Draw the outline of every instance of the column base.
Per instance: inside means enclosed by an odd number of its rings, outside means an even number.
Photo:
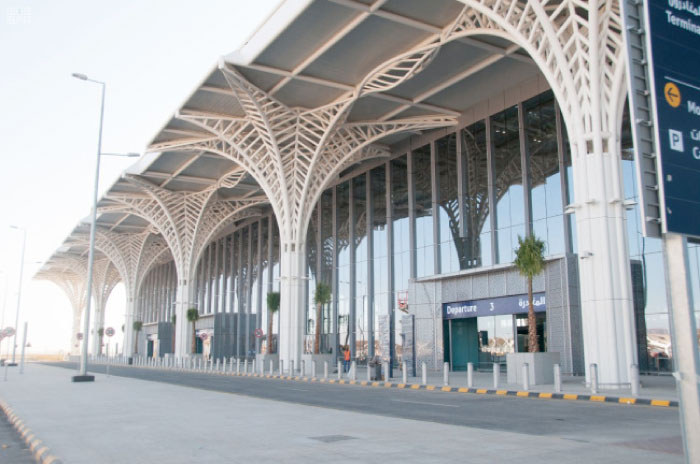
[[[72,377],[72,382],[93,382],[96,378],[92,375],[77,375]]]

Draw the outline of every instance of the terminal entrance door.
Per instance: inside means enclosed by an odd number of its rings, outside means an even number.
[[[450,348],[451,370],[466,370],[469,362],[473,363],[476,367],[478,363],[478,343],[477,318],[466,318],[462,319],[454,319],[450,321]]]

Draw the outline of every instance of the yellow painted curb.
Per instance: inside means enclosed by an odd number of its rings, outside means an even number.
[[[420,389],[420,385],[411,385],[411,389],[418,390],[416,389]]]
[[[653,406],[669,407],[670,405],[670,401],[666,400],[651,400],[650,404]]]
[[[590,396],[590,401],[599,402],[605,402],[606,397],[604,396],[597,395],[594,395]]]
[[[500,390],[496,391],[496,394],[499,395],[507,395],[508,390]]]
[[[486,394],[488,390],[486,389],[477,389],[476,392],[478,394]]]
[[[539,398],[549,398],[551,399],[553,395],[552,393],[540,393],[539,396]]]
[[[563,397],[563,399],[568,400],[576,400],[578,399],[578,395],[576,394],[564,394]]]
[[[469,391],[469,389],[465,387],[460,387],[458,390],[458,392],[463,393],[468,393]]]
[[[451,392],[451,387],[447,386],[443,386],[441,390],[444,392]]]
[[[618,401],[619,403],[626,404],[636,404],[636,399],[634,398],[619,398]]]
[[[518,391],[516,394],[516,396],[521,397],[527,397],[529,396],[529,392],[525,391]]]
[[[426,390],[432,391],[435,390],[436,387],[431,385],[427,385],[429,386],[426,386]]]

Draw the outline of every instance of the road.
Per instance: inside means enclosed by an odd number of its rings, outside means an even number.
[[[560,438],[585,443],[610,444],[680,454],[681,450],[678,410],[674,408],[620,405],[612,403],[597,403],[440,392],[435,391],[391,389],[249,377],[240,377],[179,372],[121,366],[110,366],[110,374],[114,375],[277,401],[398,418],[491,430]],[[89,365],[92,372],[105,373],[105,365]],[[75,363],[53,363],[50,365],[76,369]]]

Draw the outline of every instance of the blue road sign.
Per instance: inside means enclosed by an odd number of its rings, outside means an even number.
[[[653,84],[655,96],[657,148],[660,159],[660,183],[665,232],[696,236],[700,236],[700,1],[674,0],[647,0],[648,38]]]

